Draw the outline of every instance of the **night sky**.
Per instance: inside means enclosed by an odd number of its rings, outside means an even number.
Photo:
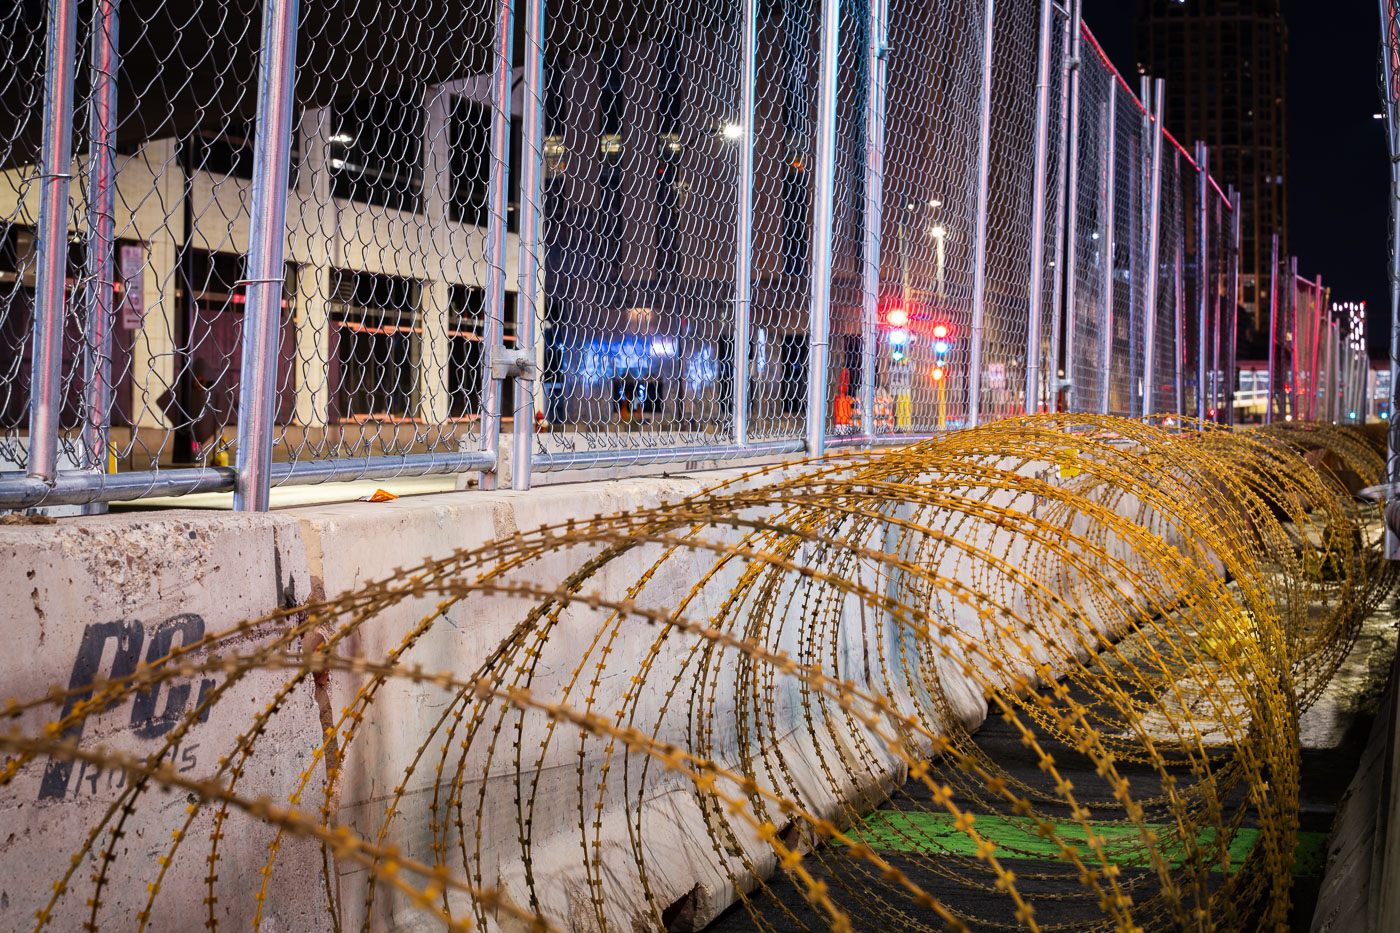
[[[1368,312],[1368,340],[1371,357],[1385,357],[1390,310],[1387,269],[1388,204],[1388,169],[1383,123],[1372,116],[1381,110],[1378,86],[1379,16],[1375,3],[1282,0],[1289,33],[1289,185],[1290,236],[1301,276],[1322,276],[1325,285],[1331,285],[1333,301],[1366,301]],[[1134,0],[1083,0],[1084,18],[1118,68],[1126,74],[1134,72]]]

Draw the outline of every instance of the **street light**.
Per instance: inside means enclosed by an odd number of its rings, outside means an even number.
[[[935,225],[930,232],[935,239],[936,249],[936,273],[938,297],[942,300],[946,298],[945,279],[945,268],[947,228],[942,225]],[[939,202],[930,202],[934,204]]]

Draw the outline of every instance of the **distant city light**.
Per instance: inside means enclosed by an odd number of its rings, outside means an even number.
[[[941,225],[933,227],[930,232],[933,237],[937,239],[942,239],[947,236],[947,231],[945,227]]]
[[[949,349],[949,344],[945,341],[940,340],[935,343],[934,347],[936,354],[946,354]]]
[[[909,335],[907,331],[902,329],[892,330],[889,338],[892,345],[897,346],[904,346],[908,341]]]
[[[736,141],[742,138],[744,134],[744,129],[742,125],[730,122],[723,125],[721,132],[726,140]]]

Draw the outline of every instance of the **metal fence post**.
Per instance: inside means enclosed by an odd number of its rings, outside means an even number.
[[[1283,277],[1287,287],[1288,309],[1288,318],[1291,322],[1291,335],[1289,340],[1291,385],[1289,393],[1289,405],[1288,420],[1301,420],[1300,411],[1301,394],[1299,360],[1299,348],[1301,331],[1297,295],[1297,258],[1291,255],[1288,259],[1288,270]]]
[[[1272,236],[1269,293],[1269,329],[1267,359],[1267,398],[1264,419],[1264,424],[1272,424],[1274,413],[1274,400],[1277,394],[1276,371],[1277,338],[1278,330],[1278,295],[1279,235],[1275,232]]]
[[[988,229],[989,168],[990,154],[992,80],[995,12],[994,0],[985,0],[983,45],[978,178],[975,230],[975,244],[970,341],[967,426],[976,427],[980,419],[981,386],[987,272],[986,265]]]
[[[106,473],[110,431],[110,380],[114,290],[115,162],[118,50],[118,0],[96,0],[92,33],[91,72],[89,194],[85,308],[87,319],[84,371],[83,469]],[[94,502],[84,508],[88,515],[107,511],[106,502]]]
[[[1151,155],[1148,241],[1145,327],[1142,412],[1145,417],[1154,413],[1154,390],[1156,379],[1155,355],[1156,351],[1156,325],[1159,288],[1160,211],[1162,167],[1164,81],[1158,78],[1153,85],[1151,125]]]
[[[1198,168],[1197,241],[1197,297],[1198,301],[1197,324],[1197,418],[1203,420],[1207,418],[1208,404],[1207,372],[1209,325],[1208,314],[1209,280],[1208,198],[1210,191],[1210,182],[1208,166],[1208,151],[1204,143],[1198,141],[1195,145],[1196,159]]]
[[[61,406],[61,368],[67,262],[67,232],[71,174],[71,151],[76,23],[76,0],[50,0],[41,150],[40,201],[37,237],[38,259],[32,328],[28,475],[52,484],[56,478]]]
[[[486,276],[482,331],[482,380],[480,396],[481,422],[480,449],[494,458],[492,464],[479,472],[479,488],[487,491],[497,489],[500,469],[500,419],[504,375],[499,369],[502,362],[506,248],[508,215],[508,180],[513,39],[513,0],[499,0],[496,24],[495,56],[491,82],[491,155],[488,195],[488,230],[486,240]]]
[[[1175,163],[1174,209],[1176,226],[1175,237],[1174,275],[1173,279],[1176,346],[1173,365],[1174,369],[1175,410],[1178,420],[1185,416],[1185,403],[1184,382],[1187,359],[1185,274],[1185,243],[1186,223],[1183,192],[1183,177],[1181,169],[1182,153],[1178,148],[1174,154]]]
[[[543,14],[544,0],[525,0],[525,22],[524,65],[522,97],[521,188],[519,206],[519,241],[516,314],[516,351],[529,360],[536,360],[537,322],[541,309],[538,305],[543,267],[541,224],[541,184],[543,157]],[[534,383],[542,375],[530,367],[528,379],[518,374],[515,381],[512,444],[511,486],[517,490],[530,489],[532,476],[534,417]]]
[[[1214,412],[1213,419],[1218,423],[1221,419],[1219,400],[1220,393],[1219,388],[1222,373],[1221,352],[1222,331],[1224,326],[1221,304],[1221,291],[1220,272],[1221,256],[1217,254],[1211,266],[1209,299],[1212,307],[1210,382],[1209,404],[1210,410]],[[1211,201],[1215,208],[1216,220],[1211,226],[1218,235],[1221,226],[1220,217],[1222,210],[1218,202]],[[1216,253],[1223,254],[1225,247],[1222,242],[1216,242]]]
[[[1239,295],[1239,263],[1241,238],[1240,195],[1231,185],[1230,192],[1231,225],[1229,259],[1226,270],[1226,318],[1230,324],[1225,333],[1225,358],[1223,368],[1223,403],[1226,425],[1235,425],[1235,403],[1238,366],[1237,348]]]
[[[867,54],[868,58],[869,92],[866,126],[865,188],[867,194],[864,251],[862,325],[862,363],[860,396],[862,433],[870,439],[875,435],[875,416],[876,343],[878,338],[878,304],[880,284],[880,255],[883,189],[883,163],[886,77],[885,49],[887,34],[887,0],[870,0],[870,17]]]
[[[294,85],[298,0],[264,0],[262,37],[250,215],[251,219],[241,366],[242,401],[239,407],[234,508],[243,511],[265,511],[269,508],[272,433],[275,404],[279,324],[285,276],[283,270]]]
[[[739,121],[743,134],[739,142],[739,160],[736,195],[737,199],[733,341],[733,438],[735,446],[744,447],[748,444],[752,267],[752,245],[754,160],[757,21],[757,0],[745,0],[743,8],[741,96]]]
[[[809,317],[808,407],[806,431],[806,449],[809,456],[824,455],[827,399],[827,355],[829,338],[834,202],[836,95],[840,7],[839,0],[822,0],[821,49],[812,230],[813,239]]]
[[[1140,417],[1142,413],[1141,397],[1142,373],[1136,352],[1143,347],[1141,328],[1145,309],[1145,296],[1139,280],[1145,280],[1140,253],[1145,225],[1146,183],[1150,175],[1150,166],[1144,167],[1145,143],[1150,124],[1151,96],[1151,81],[1142,75],[1139,92],[1142,115],[1138,123],[1138,131],[1130,144],[1127,188],[1128,200],[1127,248],[1124,252],[1127,266],[1128,312],[1127,318],[1128,346],[1127,358],[1128,378],[1126,403],[1129,417]]]
[[[1073,358],[1077,345],[1078,255],[1079,142],[1080,132],[1079,89],[1082,66],[1081,55],[1082,31],[1081,22],[1082,0],[1073,0],[1069,25],[1070,50],[1067,61],[1068,77],[1068,99],[1066,105],[1068,124],[1065,162],[1067,178],[1065,198],[1067,204],[1062,275],[1065,282],[1064,320],[1065,376],[1063,383],[1066,391],[1065,407],[1072,411],[1077,409],[1078,397],[1073,378]]]
[[[1111,371],[1115,279],[1115,260],[1116,142],[1116,118],[1118,86],[1116,81],[1110,81],[1106,142],[1107,155],[1106,162],[1105,222],[1104,251],[1105,258],[1103,312],[1101,318],[1102,328],[1100,337],[1102,350],[1099,395],[1096,408],[1100,414],[1109,414],[1110,408]]]
[[[1072,11],[1057,6],[1055,11],[1065,17],[1064,31],[1060,41],[1062,65],[1059,76],[1059,149],[1057,156],[1060,176],[1055,187],[1055,217],[1053,226],[1055,239],[1048,265],[1051,271],[1051,330],[1048,359],[1050,372],[1045,380],[1049,390],[1048,396],[1049,410],[1057,409],[1057,398],[1061,387],[1059,366],[1062,353],[1064,295],[1066,266],[1073,264],[1065,262],[1066,214],[1066,192],[1065,175],[1069,158],[1068,139],[1072,45],[1071,36]]]
[[[1041,341],[1044,282],[1046,216],[1047,212],[1050,87],[1049,79],[1054,5],[1053,0],[1041,0],[1038,47],[1032,200],[1029,315],[1027,330],[1025,412],[1033,415],[1040,409],[1040,370],[1042,354]]]

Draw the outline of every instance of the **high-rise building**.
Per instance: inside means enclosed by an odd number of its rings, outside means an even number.
[[[1136,58],[1140,71],[1166,80],[1165,125],[1188,148],[1197,139],[1209,145],[1212,175],[1239,190],[1241,201],[1241,291],[1247,314],[1240,324],[1247,337],[1257,337],[1267,326],[1267,305],[1255,298],[1267,289],[1272,234],[1280,234],[1280,255],[1288,253],[1287,195],[1288,191],[1286,94],[1287,32],[1279,0],[1137,0]]]

